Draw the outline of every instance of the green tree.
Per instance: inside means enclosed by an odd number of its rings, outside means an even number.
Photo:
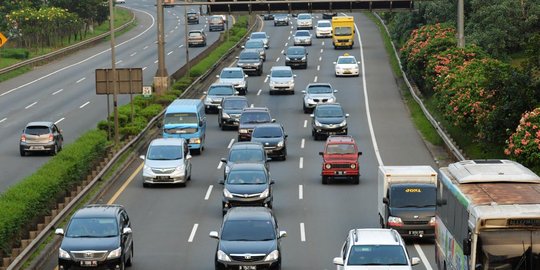
[[[84,23],[84,35],[86,35],[88,31],[92,32],[95,25],[104,22],[108,17],[108,5],[102,0],[79,0],[75,1],[71,0],[49,0],[50,5],[63,8],[75,13],[79,16]]]

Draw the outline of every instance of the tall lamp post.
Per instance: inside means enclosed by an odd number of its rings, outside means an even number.
[[[110,12],[109,16],[110,24],[110,32],[111,37],[110,41],[111,47],[111,67],[113,90],[113,99],[114,121],[114,139],[115,145],[119,145],[119,134],[118,111],[118,95],[117,78],[116,74],[115,45],[115,36],[114,19],[113,0],[109,0],[109,8]]]
[[[465,47],[464,30],[464,0],[459,0],[458,3],[458,47],[461,48]]]
[[[162,0],[156,0],[157,12],[157,34],[158,56],[158,68],[155,75],[154,80],[154,84],[157,95],[161,95],[168,89],[169,83],[169,79],[167,71],[165,66],[164,47],[164,25],[163,4]]]
[[[189,48],[188,37],[188,31],[187,12],[187,5],[184,5],[183,7],[184,11],[184,15],[185,27],[184,32],[185,30],[185,44],[186,62],[187,70],[186,74],[189,78],[190,76],[190,68],[191,70],[189,55],[189,51],[188,46]],[[187,4],[187,1],[185,1],[183,2]]]

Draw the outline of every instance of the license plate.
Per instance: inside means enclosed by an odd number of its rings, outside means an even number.
[[[33,150],[43,150],[46,149],[42,146],[31,146],[30,149]]]
[[[83,267],[97,267],[97,261],[82,261],[81,260],[80,265]]]
[[[343,171],[336,171],[335,174],[340,175],[342,175],[346,173]]]
[[[256,270],[256,266],[240,266],[239,270],[240,269],[241,270]]]
[[[345,69],[344,74],[350,74],[353,73],[349,70],[346,70]]]
[[[156,180],[162,182],[167,182],[172,181],[172,178],[171,178],[167,176],[156,176]]]
[[[417,236],[425,234],[424,233],[424,231],[409,231],[409,235]]]

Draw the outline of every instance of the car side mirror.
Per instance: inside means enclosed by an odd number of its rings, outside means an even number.
[[[282,238],[287,236],[287,232],[285,231],[280,231],[279,233],[279,237],[277,238]]]
[[[271,185],[275,184],[275,180],[272,179],[272,181],[271,179],[269,184]]]
[[[239,93],[239,91],[235,91],[235,94],[238,95]]]
[[[145,160],[145,156],[144,155],[140,155],[139,157],[141,160]]]
[[[244,78],[248,78],[249,77],[246,73],[244,76]]]
[[[274,119],[272,119],[271,122],[274,123],[277,121]]]
[[[129,227],[125,227],[124,229],[123,227],[122,234],[126,235],[128,234],[132,234],[132,229]]]
[[[305,94],[307,92],[304,90],[300,91]]]
[[[363,153],[359,151],[358,154],[358,156],[361,156]]]
[[[357,64],[360,64],[362,62],[358,61],[357,60]]]
[[[336,266],[337,265],[343,266],[344,264],[343,258],[339,257],[335,257],[333,260],[333,262]]]
[[[436,202],[437,206],[442,206],[447,204],[447,200],[445,199],[437,199]]]
[[[319,152],[319,155],[323,156],[324,154],[324,152]]]
[[[267,49],[270,47],[268,45],[264,45],[264,48]]]
[[[348,116],[349,118],[349,114],[345,114],[346,119]]]
[[[58,235],[64,236],[64,230],[62,228],[58,228],[55,230],[55,234]]]
[[[203,91],[203,95],[204,93],[206,96],[207,92],[208,91]]]
[[[219,235],[217,231],[211,231],[209,234],[209,236],[210,238],[219,239]]]
[[[224,185],[225,181],[224,179],[220,179],[218,182],[219,184]]]
[[[220,160],[222,161],[220,162],[227,163],[227,159],[225,158],[221,158]]]
[[[186,155],[186,160],[188,160],[192,159],[192,156],[189,154]]]
[[[271,158],[267,158],[266,161],[268,162],[272,160]]]
[[[385,204],[389,204],[389,201],[387,197],[383,197],[382,200],[383,203]]]
[[[338,62],[333,62],[334,65],[338,64],[336,63]]]
[[[310,117],[313,118],[314,118],[314,114],[310,114]]]
[[[293,77],[297,77],[297,75],[295,74],[293,74]]]
[[[411,260],[411,265],[418,265],[420,262],[420,258],[416,257],[412,257]]]
[[[335,93],[336,93],[339,91],[337,90],[332,91]]]

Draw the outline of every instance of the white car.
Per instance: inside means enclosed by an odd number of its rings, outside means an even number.
[[[267,32],[254,32],[250,34],[249,40],[262,40],[264,44],[265,48],[269,48],[269,39],[270,37],[265,33]]]
[[[337,266],[337,270],[371,270],[375,269],[396,270],[413,270],[412,266],[419,264],[421,260],[417,257],[409,258],[404,241],[397,231],[393,229],[381,229],[377,228],[371,229],[367,228],[365,229],[353,229],[349,231],[347,238],[340,251],[340,256],[333,259],[333,263]]]
[[[146,154],[139,157],[144,160],[143,175],[143,186],[146,187],[152,184],[180,184],[185,186],[187,181],[191,180],[191,156],[189,152],[188,145],[184,138],[159,138],[153,140],[149,146]]]
[[[347,54],[338,57],[337,61],[333,63],[335,66],[335,75],[336,77],[341,76],[359,76],[360,73],[359,68],[359,63],[354,56]]]
[[[311,14],[307,13],[299,13],[297,17],[297,29],[313,29],[313,22]]]
[[[317,22],[316,29],[316,37],[319,38],[332,37],[332,29],[331,22],[328,20],[320,20]]]
[[[276,66],[272,67],[269,75],[266,76],[269,78],[269,86],[271,95],[277,92],[284,92],[290,94],[294,94],[294,79],[297,75],[294,75],[290,66]]]

